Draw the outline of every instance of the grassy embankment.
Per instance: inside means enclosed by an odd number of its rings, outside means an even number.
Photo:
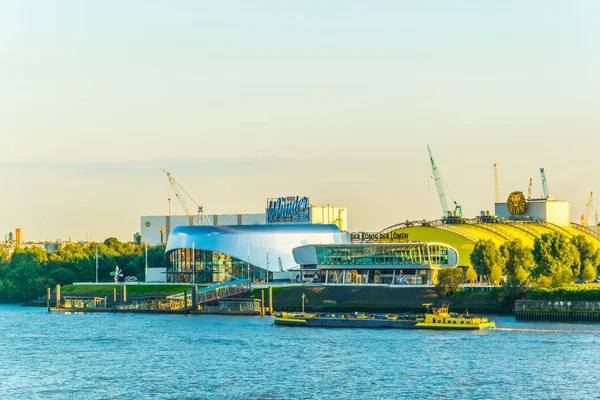
[[[476,292],[466,291],[452,296],[442,297],[432,288],[413,288],[407,287],[399,288],[356,286],[325,287],[321,286],[312,287],[308,286],[287,286],[274,288],[273,295],[274,309],[285,311],[296,311],[301,308],[302,300],[302,293],[306,295],[305,309],[312,311],[349,312],[353,311],[384,312],[423,311],[423,303],[433,303],[437,305],[448,302],[452,311],[463,311],[468,308],[471,312],[510,314],[512,310],[512,304],[504,304],[499,301],[499,291],[495,290],[488,292]],[[260,298],[260,290],[255,290],[250,294]]]
[[[148,285],[141,284],[137,285],[127,285],[127,295],[154,295],[159,296],[164,295],[166,296],[184,292],[185,291],[191,292],[191,285]],[[112,295],[114,287],[119,294],[121,289],[121,284],[106,284],[104,285],[65,285],[61,287],[61,294],[80,295]],[[205,287],[203,286],[197,285],[200,287]]]
[[[600,301],[600,284],[569,284],[571,285],[566,285],[556,288],[539,288],[530,290],[527,299],[534,300],[555,300],[578,301]]]

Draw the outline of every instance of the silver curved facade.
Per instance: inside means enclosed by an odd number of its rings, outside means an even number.
[[[166,249],[166,256],[173,262],[175,254],[181,254],[182,249],[194,249],[194,269],[203,262],[198,252],[213,252],[220,255],[226,255],[240,262],[248,263],[252,266],[272,273],[273,279],[286,279],[289,275],[288,270],[296,266],[292,251],[297,247],[312,244],[340,244],[344,243],[342,234],[336,225],[298,224],[275,224],[273,225],[217,226],[185,226],[177,227],[170,233]],[[183,261],[181,256],[177,257],[177,262],[192,262],[188,251]],[[173,265],[173,270],[183,271],[182,267]],[[189,270],[189,266],[184,266],[185,270]]]

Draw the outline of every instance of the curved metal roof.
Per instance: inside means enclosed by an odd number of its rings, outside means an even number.
[[[169,236],[166,249],[167,254],[177,249],[192,248],[223,253],[244,261],[248,261],[252,265],[275,272],[282,272],[297,265],[293,258],[292,251],[295,247],[311,244],[340,244],[344,243],[341,232],[336,225],[311,224],[272,224],[268,225],[240,225],[218,226],[182,226],[174,228]]]

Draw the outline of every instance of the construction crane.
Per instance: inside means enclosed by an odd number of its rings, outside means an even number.
[[[530,178],[528,190],[528,200],[531,200],[532,196],[532,178]]]
[[[500,203],[500,188],[499,183],[498,168],[497,164],[493,164],[494,170],[495,190],[495,201],[496,203]]]
[[[543,198],[547,199],[549,196],[548,190],[546,177],[544,168],[540,168],[540,172],[542,180],[542,186],[543,194]]]
[[[201,220],[204,224],[204,220],[203,207],[198,205],[192,197],[166,169],[163,169],[163,171],[167,176],[170,184],[183,209],[187,216],[189,221],[189,225],[192,226],[196,225],[194,216],[191,212],[183,195],[184,194],[192,201],[197,208],[199,225]],[[202,219],[199,217],[202,216]]]
[[[449,216],[449,210],[447,200],[444,191],[440,175],[432,154],[431,150],[429,145],[427,145],[429,155],[432,169],[432,172],[436,186],[437,191],[440,202],[443,212],[444,217]]]
[[[589,218],[592,205],[593,197],[593,192],[591,192],[588,201],[586,205],[586,209],[585,214],[582,214],[581,219],[581,225],[587,227],[589,223]]]

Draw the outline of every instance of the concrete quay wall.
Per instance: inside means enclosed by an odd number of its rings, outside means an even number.
[[[514,307],[515,319],[523,321],[553,321],[576,322],[600,322],[600,301],[570,301],[548,300],[517,300]]]

